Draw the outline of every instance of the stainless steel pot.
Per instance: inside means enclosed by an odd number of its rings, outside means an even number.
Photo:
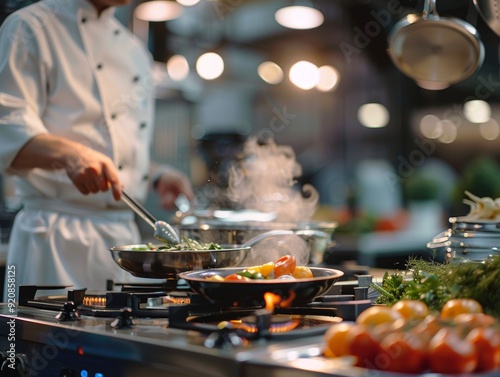
[[[391,31],[388,41],[388,52],[394,64],[405,74],[424,86],[432,86],[442,88],[464,80],[469,77],[479,69],[483,62],[485,53],[483,44],[476,29],[468,23],[460,19],[440,17],[437,13],[435,7],[435,0],[426,0],[422,15],[411,14],[399,21]]]
[[[293,231],[293,234],[281,234],[274,237],[267,237],[251,247],[253,248],[246,256],[241,265],[252,265],[261,264],[276,260],[283,255],[290,254],[296,256],[298,264],[317,264],[322,262],[324,251],[332,244],[334,232],[338,224],[334,222],[317,222],[313,221],[284,223],[280,222],[240,222],[232,223],[211,219],[204,219],[192,224],[180,224],[176,226],[181,236],[186,236],[202,243],[215,242],[220,244],[238,246],[259,235],[274,230],[284,230]]]

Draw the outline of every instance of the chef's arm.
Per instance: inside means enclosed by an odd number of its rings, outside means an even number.
[[[180,194],[184,194],[190,200],[192,200],[194,196],[192,186],[189,178],[185,173],[170,166],[160,165],[153,163],[152,167],[153,187],[159,198],[160,205],[167,210],[175,207],[175,200]]]
[[[111,188],[114,198],[118,201],[121,197],[121,183],[119,179],[118,173],[111,159],[105,155],[90,148],[82,144],[55,135],[47,134],[39,134],[31,139],[23,146],[14,159],[10,167],[15,170],[24,170],[36,168],[51,170],[64,169],[75,186],[83,194],[96,193],[100,191],[106,191]]]

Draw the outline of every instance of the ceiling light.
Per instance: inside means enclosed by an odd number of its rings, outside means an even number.
[[[135,17],[141,20],[151,22],[159,22],[172,20],[180,17],[183,12],[183,7],[178,3],[174,1],[158,0],[153,1],[148,1],[141,4],[136,7],[134,13]]]
[[[316,87],[319,91],[326,92],[332,91],[337,85],[339,80],[339,73],[335,68],[331,66],[326,65],[319,68],[319,79]]]
[[[305,61],[299,61],[293,65],[290,69],[289,74],[290,81],[295,85],[300,88],[306,90],[312,89],[318,83],[319,77],[319,70],[317,66],[312,63]]]
[[[221,56],[213,52],[209,52],[204,54],[199,57],[196,63],[196,69],[199,76],[206,80],[212,80],[217,78],[223,73],[224,69],[224,62]]]
[[[177,81],[182,81],[188,76],[189,72],[189,65],[185,57],[181,55],[173,55],[168,61],[166,65],[167,67],[167,71],[172,80]]]
[[[270,61],[265,61],[259,65],[258,70],[258,74],[261,79],[270,84],[277,84],[281,82],[283,78],[283,72],[281,68],[275,63]]]
[[[301,5],[297,4],[279,9],[275,14],[275,20],[281,25],[288,28],[297,29],[311,29],[320,26],[324,20],[323,14],[318,10],[309,5]]]
[[[380,128],[385,127],[388,123],[390,118],[389,113],[387,109],[384,105],[376,103],[368,103],[361,106],[358,110],[358,119],[362,125],[368,128]]]
[[[491,117],[491,109],[490,105],[486,102],[482,100],[470,100],[465,103],[463,109],[464,115],[466,119],[472,123],[483,123],[488,121]]]
[[[199,0],[177,0],[178,3],[184,6],[188,6],[187,7],[196,5],[197,4],[201,1]]]

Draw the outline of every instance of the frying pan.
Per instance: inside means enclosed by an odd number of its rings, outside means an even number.
[[[242,247],[236,247],[232,246],[224,248],[220,250],[195,250],[171,251],[167,250],[139,251],[133,249],[139,247],[144,247],[145,245],[128,245],[113,247],[109,249],[114,260],[121,268],[138,277],[158,279],[177,280],[177,276],[180,272],[204,269],[234,266],[239,265],[251,248],[250,246]]]
[[[486,23],[491,29],[495,33],[500,36],[500,0],[474,0],[473,2],[477,9],[479,13]]]
[[[278,279],[243,281],[221,281],[207,280],[208,276],[219,275],[223,277],[242,271],[241,267],[239,268],[225,268],[183,272],[179,274],[179,278],[184,279],[194,292],[198,293],[211,301],[231,306],[265,306],[264,293],[271,292],[279,295],[285,298],[290,296],[292,291],[296,294],[292,304],[311,302],[316,297],[327,291],[338,279],[344,275],[342,271],[334,269],[317,267],[310,267],[313,274],[313,278],[289,280],[287,279],[282,280]]]
[[[422,15],[410,14],[396,24],[389,35],[388,42],[388,53],[396,67],[406,75],[421,84],[442,88],[464,80],[477,71],[483,63],[485,51],[476,28],[461,19],[440,17],[437,13],[435,7],[436,0],[426,0]]]
[[[150,250],[152,251],[133,250],[139,248],[147,246],[143,244],[116,246],[109,249],[114,261],[123,269],[137,277],[161,279],[173,280],[177,280],[177,274],[184,271],[196,270],[225,267],[234,267],[242,265],[247,255],[254,245],[265,239],[279,236],[308,234],[308,230],[282,230],[276,229],[255,236],[241,245],[221,245],[222,250]],[[163,245],[154,245],[155,249]],[[215,242],[209,241],[205,243]]]

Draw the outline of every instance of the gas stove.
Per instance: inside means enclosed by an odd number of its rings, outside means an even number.
[[[9,302],[0,305],[0,376],[111,377],[159,376],[166,377],[213,377],[217,376],[238,377],[357,377],[384,376],[388,373],[354,367],[344,360],[323,357],[325,331],[334,323],[352,320],[372,304],[371,275],[361,275],[354,281],[338,281],[328,292],[311,302],[297,307],[277,308],[271,312],[264,308],[243,308],[223,307],[207,301],[183,286],[169,287],[166,291],[164,286],[122,286],[120,290],[97,292],[61,287],[61,295],[43,296],[44,288],[53,291],[56,287],[19,286],[18,306]],[[476,377],[498,377],[494,372]],[[419,377],[445,377],[435,374],[427,374]],[[401,374],[391,373],[391,377],[410,377]]]
[[[242,308],[224,307],[208,301],[181,284],[174,286],[114,286],[112,291],[97,292],[59,287],[19,286],[17,306],[10,303],[0,304],[0,375],[25,376],[64,376],[87,377],[128,376],[255,376],[259,369],[262,376],[274,376],[271,355],[286,355],[289,350],[294,350],[292,354],[321,358],[323,334],[331,324],[345,320],[353,320],[362,311],[372,304],[367,295],[371,276],[363,275],[356,281],[337,282],[326,294],[307,304],[288,308],[277,308],[271,312],[263,308]],[[44,289],[61,291],[60,295],[44,295]],[[347,376],[339,372],[338,376]]]

